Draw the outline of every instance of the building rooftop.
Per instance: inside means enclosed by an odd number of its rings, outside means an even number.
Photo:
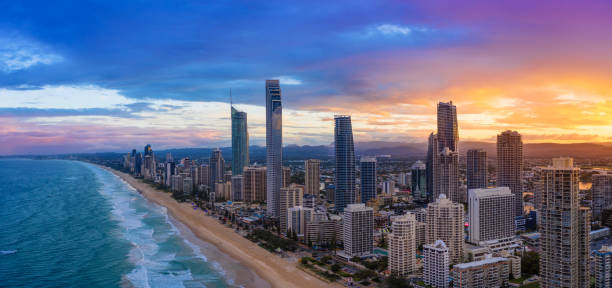
[[[507,258],[499,257],[491,257],[493,258],[488,258],[478,261],[457,264],[453,266],[455,268],[464,269],[481,266],[483,265],[496,263],[498,262],[505,261],[509,260]]]

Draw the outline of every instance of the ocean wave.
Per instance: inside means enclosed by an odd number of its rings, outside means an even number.
[[[166,208],[148,201],[126,182],[107,171],[95,167],[96,175],[101,184],[100,193],[107,198],[111,207],[112,218],[116,220],[121,231],[119,236],[130,242],[132,247],[127,259],[135,268],[123,277],[136,287],[194,287],[200,286],[205,287],[209,283],[215,287],[227,286],[231,280],[225,282],[225,273],[218,263],[212,263],[203,255],[198,247],[181,236],[180,232],[170,219]]]
[[[17,253],[17,250],[0,250],[0,254],[5,255],[7,255]]]

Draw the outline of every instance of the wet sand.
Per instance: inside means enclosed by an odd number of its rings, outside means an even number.
[[[245,271],[229,271],[235,275],[234,281],[236,285],[248,287],[342,287],[337,283],[327,283],[297,268],[295,263],[290,263],[276,255],[271,253],[238,234],[234,230],[219,223],[211,217],[207,216],[199,209],[195,211],[189,203],[179,203],[167,193],[160,191],[145,183],[127,174],[111,169],[105,168],[121,178],[137,190],[150,201],[167,208],[168,213],[176,220],[187,227],[194,235],[203,241],[213,245],[221,251],[256,273],[258,277],[251,275]],[[260,277],[266,280],[256,279]]]

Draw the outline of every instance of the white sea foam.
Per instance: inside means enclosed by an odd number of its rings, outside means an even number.
[[[17,250],[0,250],[0,254],[5,255],[7,255],[17,253]]]
[[[206,287],[205,284],[210,283],[214,286],[224,285],[217,279],[226,279],[226,274],[220,264],[215,262],[209,262],[198,246],[184,238],[169,218],[166,208],[152,203],[143,198],[140,194],[125,181],[97,167],[92,168],[101,183],[101,194],[107,198],[112,208],[112,218],[116,220],[121,230],[121,236],[132,244],[127,260],[134,265],[134,269],[124,277],[135,287],[186,287]],[[194,262],[199,271],[204,271],[204,274],[193,275]],[[228,284],[232,285],[234,281],[228,280]],[[202,270],[201,265],[210,269]]]

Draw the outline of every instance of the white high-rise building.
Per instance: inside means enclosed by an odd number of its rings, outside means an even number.
[[[423,254],[424,258],[423,265],[423,280],[426,284],[436,288],[449,288],[449,267],[450,263],[449,258],[449,251],[443,240],[438,240],[433,244],[427,244],[423,246]]]
[[[456,203],[446,198],[445,194],[441,194],[437,201],[428,205],[427,210],[427,224],[426,243],[433,243],[437,240],[443,240],[448,249],[451,264],[460,263],[463,257],[464,241],[464,228],[463,224],[464,214],[464,208],[462,204]]]
[[[539,227],[541,235],[539,242],[540,248],[540,287],[544,288],[561,287],[589,287],[590,280],[589,265],[590,243],[590,209],[580,207],[579,190],[579,182],[580,168],[574,167],[572,158],[555,158],[551,167],[537,167],[536,172],[536,193],[539,197],[539,205],[538,216],[540,220]]]
[[[515,236],[514,211],[515,200],[514,195],[507,186],[487,189],[473,189],[469,190],[469,207],[468,211],[469,217],[469,241],[480,246],[480,242],[510,238]]]
[[[280,221],[281,233],[286,234],[288,226],[288,212],[290,208],[303,205],[303,189],[292,185],[293,186],[281,188],[280,193]]]
[[[364,205],[366,204],[349,204],[344,210],[343,228],[344,248],[345,253],[350,256],[361,256],[371,254],[373,250],[373,230],[374,226],[373,217],[373,209]]]
[[[296,234],[300,238],[304,237],[306,230],[306,224],[313,222],[314,218],[314,209],[310,208],[306,208],[301,206],[295,206],[288,209],[288,222],[287,233],[291,232]]]
[[[416,270],[416,239],[415,230],[417,223],[415,215],[409,213],[409,214],[394,217],[392,221],[392,232],[388,236],[389,258],[389,268],[391,272],[397,275],[404,276],[408,275]]]
[[[267,183],[266,189],[267,193],[266,202],[267,200],[267,213],[272,217],[278,217],[281,215],[280,210],[280,190],[282,186],[282,175],[283,171],[282,162],[282,113],[281,90],[279,80],[266,80],[266,155],[267,175],[266,179]]]

